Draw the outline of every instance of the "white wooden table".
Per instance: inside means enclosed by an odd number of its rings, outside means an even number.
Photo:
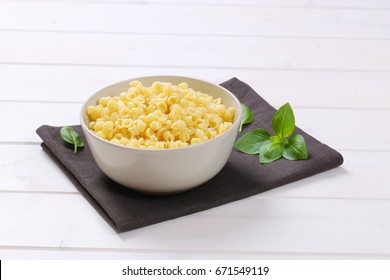
[[[200,0],[160,0],[6,1],[0,0],[0,155],[0,259],[193,259],[259,259],[390,259],[390,0]],[[58,125],[77,124],[81,104],[90,95],[106,85],[128,78],[154,74],[176,74],[196,77],[219,83],[235,76],[248,83],[276,108],[289,100],[294,108],[298,126],[342,153],[346,161],[342,167],[268,192],[206,211],[121,234],[117,234],[84,199],[54,162],[42,150],[35,129],[43,124]]]

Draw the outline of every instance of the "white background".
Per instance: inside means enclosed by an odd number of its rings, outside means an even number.
[[[180,1],[172,0],[137,1],[116,0],[0,1],[0,228],[0,259],[389,259],[390,255],[390,31],[390,1],[382,0],[279,0],[275,1],[235,0]],[[117,234],[84,199],[54,162],[42,150],[35,130],[42,124],[59,125],[79,124],[78,117],[82,102],[90,95],[104,86],[128,78],[155,74],[172,74],[192,76],[219,83],[235,76],[249,84],[276,108],[289,101],[294,109],[298,126],[343,154],[346,163],[340,168],[249,198],[206,211],[121,234]]]
[[[109,279],[116,280],[133,279],[138,280],[171,279],[175,280],[188,279],[208,280],[213,279],[239,279],[246,280],[250,279],[279,280],[289,279],[296,280],[307,280],[316,279],[320,280],[337,279],[349,279],[364,280],[368,279],[387,280],[390,275],[389,262],[377,260],[373,261],[361,260],[332,260],[312,261],[308,260],[280,261],[244,261],[208,260],[175,261],[160,260],[158,264],[154,261],[97,261],[48,261],[8,261],[2,265],[2,279],[9,280],[29,279],[34,280],[50,280],[54,278],[59,280],[78,279],[91,279],[102,280]],[[234,269],[248,268],[256,268],[256,275],[244,275],[240,274],[234,275]],[[268,267],[268,273],[258,274],[260,268]],[[197,274],[197,275],[186,275],[186,273]],[[230,268],[233,275],[229,275]],[[123,272],[130,271],[130,275]]]

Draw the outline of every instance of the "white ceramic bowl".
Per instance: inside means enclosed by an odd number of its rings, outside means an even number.
[[[93,156],[101,170],[114,181],[132,189],[147,193],[160,194],[168,194],[181,192],[196,187],[214,177],[225,165],[230,155],[238,132],[241,116],[241,109],[239,100],[229,91],[217,85],[193,78],[174,76],[150,76],[146,77],[140,77],[116,83],[105,88],[92,95],[82,106],[80,118],[83,131]],[[203,143],[182,148],[158,150],[126,147],[109,142],[100,138],[88,129],[89,120],[86,111],[87,106],[96,105],[98,100],[104,96],[117,96],[122,92],[127,91],[131,80],[138,80],[146,86],[150,86],[154,81],[169,82],[176,84],[187,82],[190,88],[210,95],[216,98],[220,97],[225,107],[235,107],[236,111],[233,126],[223,134]]]

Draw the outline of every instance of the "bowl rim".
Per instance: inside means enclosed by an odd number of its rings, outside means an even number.
[[[84,121],[84,117],[83,116],[86,111],[86,107],[90,100],[94,98],[94,96],[103,91],[109,88],[118,84],[124,83],[128,83],[132,81],[141,79],[160,78],[172,78],[183,79],[183,82],[186,82],[185,79],[191,80],[195,80],[199,82],[205,83],[219,88],[228,93],[239,106],[241,109],[241,103],[237,97],[229,90],[217,84],[211,83],[211,82],[196,78],[184,76],[170,75],[152,75],[148,76],[143,76],[122,80],[111,84],[100,89],[87,98],[83,103],[80,112],[79,119],[84,132],[84,134],[86,130],[88,134],[96,139],[101,142],[111,145],[120,149],[139,151],[150,153],[159,153],[176,152],[188,149],[194,149],[199,148],[214,142],[221,140],[234,130],[237,129],[241,122],[242,114],[242,109],[238,110],[238,114],[232,126],[226,131],[222,134],[220,134],[213,138],[195,145],[191,145],[184,147],[165,149],[160,149],[138,148],[130,147],[114,143],[99,137],[92,132]],[[162,80],[159,82],[167,82]]]

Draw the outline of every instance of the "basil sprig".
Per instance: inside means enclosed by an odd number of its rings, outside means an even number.
[[[239,131],[240,133],[242,130],[243,125],[248,124],[252,122],[254,117],[252,112],[251,111],[246,105],[241,103],[242,117],[240,126]]]
[[[80,138],[79,134],[71,127],[66,126],[61,128],[60,133],[61,138],[66,142],[73,145],[75,155],[77,152],[77,148],[80,147],[84,147],[84,144]]]
[[[272,162],[281,158],[282,157],[288,160],[303,160],[308,158],[308,154],[305,141],[302,135],[298,134],[291,135],[295,129],[295,117],[292,109],[289,103],[286,103],[277,110],[272,119],[272,126],[273,130],[276,135],[272,135],[267,131],[263,129],[256,129],[245,134],[237,140],[234,146],[237,150],[247,154],[259,154],[259,161],[263,164]]]

